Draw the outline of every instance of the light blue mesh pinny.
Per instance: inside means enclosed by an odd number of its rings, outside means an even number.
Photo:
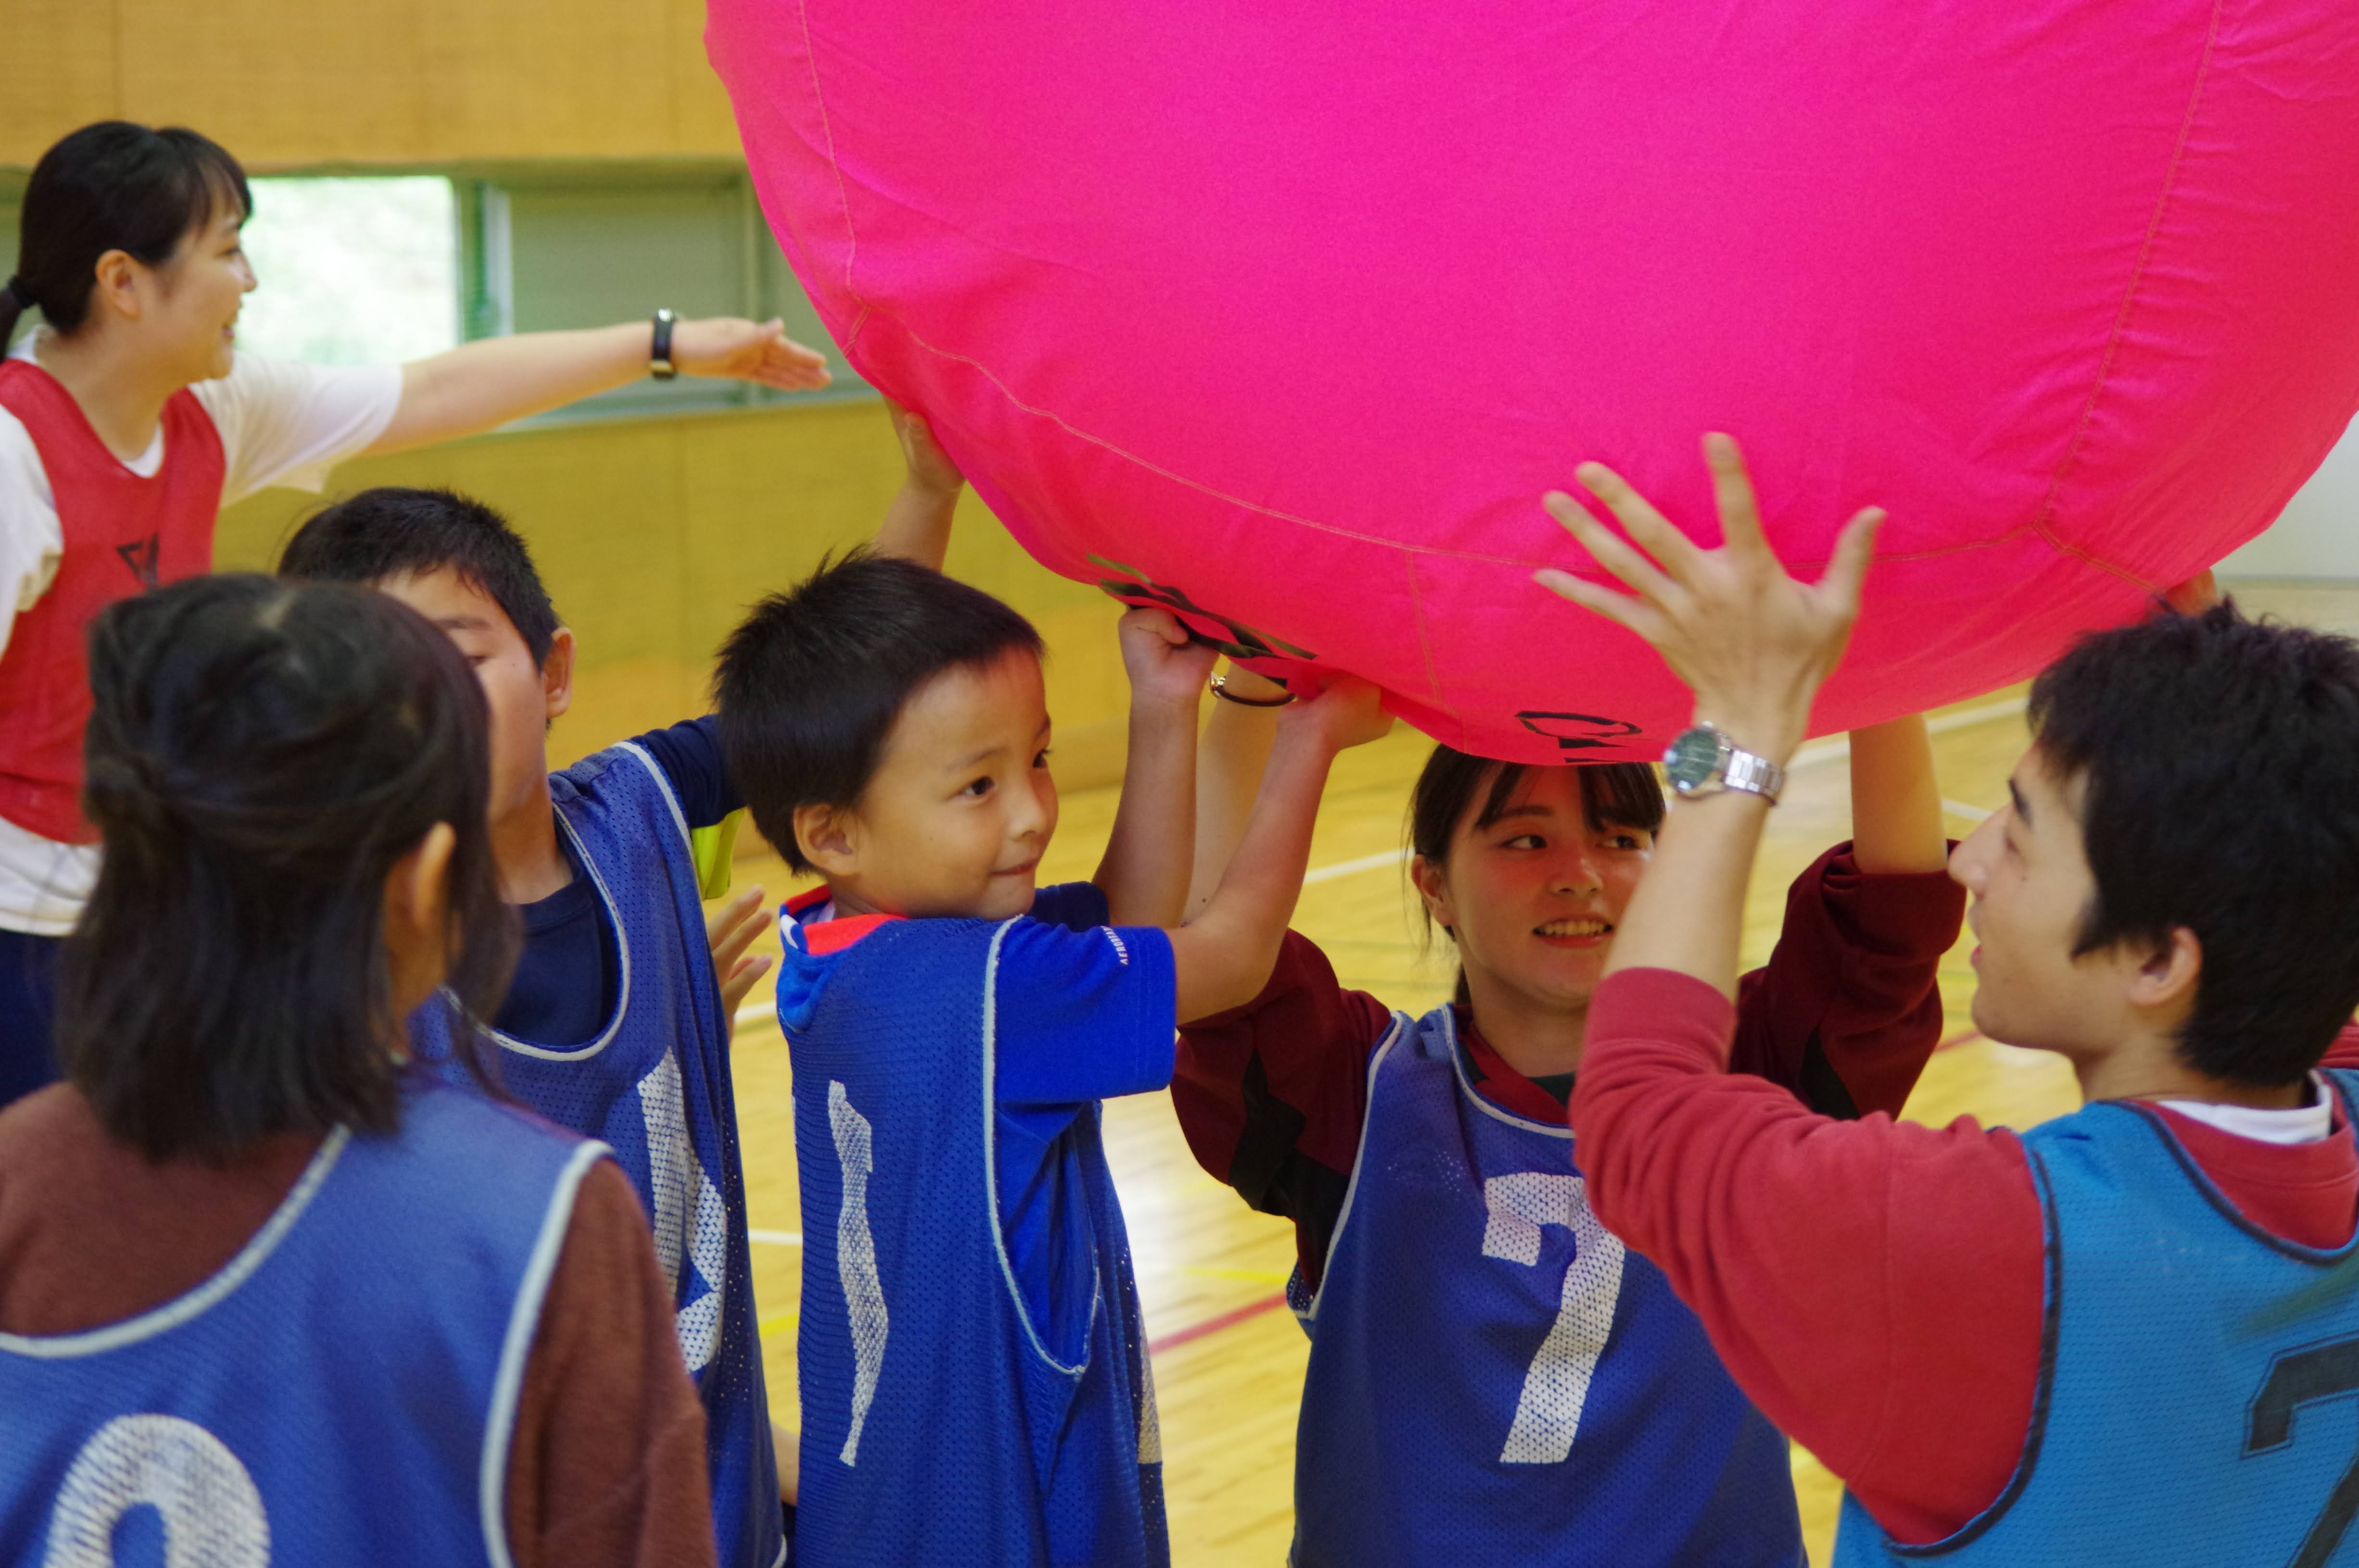
[[[2350,1527],[2359,1506],[2359,1243],[2316,1250],[2272,1235],[2243,1217],[2181,1147],[2160,1113],[2129,1102],[2099,1102],[2022,1135],[2046,1217],[2048,1277],[2041,1386],[2017,1472],[1995,1505],[1946,1540],[1914,1548],[1892,1543],[1854,1498],[1845,1497],[1834,1559],[1847,1568],[1930,1560],[1955,1563],[2296,1568],[2359,1563]],[[2322,1074],[2341,1098],[2347,1139],[2359,1075],[2337,1070]]]

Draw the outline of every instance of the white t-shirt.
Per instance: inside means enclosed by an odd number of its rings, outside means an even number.
[[[220,434],[225,462],[223,506],[272,485],[320,492],[335,463],[372,445],[390,423],[399,401],[403,377],[399,366],[321,367],[238,353],[229,375],[190,388]],[[0,654],[5,651],[15,616],[32,608],[53,582],[62,557],[62,535],[49,481],[29,433],[13,415],[0,408]],[[98,848],[57,843],[0,817],[0,929],[58,936],[70,930],[95,881]],[[147,450],[125,467],[144,478],[159,471],[164,455],[161,427]],[[43,328],[25,337],[10,357],[34,359]]]
[[[2166,1099],[2155,1103],[2233,1135],[2273,1144],[2292,1145],[2321,1141],[2331,1134],[2335,1093],[2315,1071],[2310,1077],[2311,1096],[2310,1104],[2287,1109],[2269,1109],[2219,1103]]]

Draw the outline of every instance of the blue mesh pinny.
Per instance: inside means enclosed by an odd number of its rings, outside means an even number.
[[[1730,1379],[1698,1321],[1655,1267],[1605,1231],[1589,1209],[1568,1126],[1526,1120],[1481,1098],[1463,1071],[1451,1008],[1414,1022],[1397,1013],[1370,1067],[1367,1113],[1348,1196],[1315,1299],[1290,1292],[1313,1341],[1298,1433],[1297,1568],[1379,1568],[1440,1563],[1593,1565],[1597,1568],[1788,1568],[1804,1560],[1787,1443]]]
[[[507,1564],[506,1480],[513,1421],[548,1282],[563,1246],[581,1178],[604,1150],[513,1111],[431,1082],[406,1094],[401,1130],[384,1137],[332,1132],[273,1216],[228,1264],[195,1290],[129,1321],[71,1336],[0,1338],[0,1563],[264,1568],[270,1563]]]
[[[2359,1563],[2351,1530],[2359,1495],[2359,1239],[2334,1249],[2307,1249],[2245,1220],[2187,1153],[2159,1112],[2130,1102],[2100,1102],[2033,1129],[2021,1138],[2046,1217],[2047,1278],[2042,1384],[2017,1471],[1994,1505],[1945,1540],[1917,1547],[1893,1544],[1854,1497],[1845,1496],[1834,1554],[1837,1564],[2134,1564],[2140,1568],[2241,1564],[2315,1568]],[[2358,1116],[2359,1074],[2332,1069],[2321,1075],[2343,1098],[2343,1138]]]
[[[649,1210],[658,1260],[674,1288],[679,1341],[704,1407],[716,1536],[722,1568],[775,1568],[787,1552],[753,1299],[728,1040],[685,819],[660,768],[642,748],[625,741],[549,776],[558,823],[592,882],[614,936],[619,976],[616,1007],[599,1034],[584,1045],[560,1050],[489,1032],[498,1047],[496,1065],[506,1090],[554,1123],[607,1142]],[[429,1006],[412,1018],[412,1038],[422,1054],[445,1061],[453,1082],[472,1082],[449,1056],[447,1009]]]

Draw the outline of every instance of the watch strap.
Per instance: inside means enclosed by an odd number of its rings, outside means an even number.
[[[650,373],[656,380],[668,381],[677,378],[678,371],[671,358],[673,330],[677,319],[675,311],[667,308],[658,309],[654,313],[650,356]]]
[[[1665,757],[1667,777],[1680,798],[1695,798],[1730,789],[1758,795],[1775,806],[1786,784],[1786,768],[1763,757],[1738,748],[1723,730],[1711,721],[1701,721],[1676,740]],[[1694,756],[1682,756],[1682,749],[1696,740],[1708,740],[1714,752],[1708,773],[1693,777]]]
[[[1782,766],[1758,755],[1732,746],[1727,749],[1723,782],[1725,787],[1758,795],[1773,805],[1778,800],[1786,783],[1786,771]]]

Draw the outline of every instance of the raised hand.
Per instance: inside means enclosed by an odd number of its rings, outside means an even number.
[[[1118,629],[1122,655],[1136,705],[1141,702],[1187,707],[1191,715],[1219,655],[1216,649],[1191,641],[1187,631],[1169,611],[1155,607],[1135,608],[1122,616]]]
[[[1534,574],[1541,586],[1645,637],[1696,696],[1696,718],[1719,724],[1745,749],[1782,763],[1803,740],[1815,691],[1840,657],[1858,612],[1860,591],[1883,511],[1864,509],[1845,524],[1823,577],[1809,584],[1787,574],[1763,535],[1755,493],[1736,443],[1725,434],[1705,436],[1702,453],[1712,472],[1723,543],[1717,551],[1699,547],[1614,470],[1593,461],[1577,470],[1577,478],[1622,524],[1630,540],[1617,536],[1566,493],[1550,492],[1543,503],[1597,562],[1634,591],[1629,596],[1549,568]]]
[[[673,329],[671,362],[681,373],[693,375],[751,381],[784,391],[821,390],[832,381],[824,356],[787,338],[781,318],[759,323],[734,317],[679,320]]]
[[[1379,740],[1392,729],[1395,718],[1381,708],[1382,689],[1361,678],[1343,676],[1335,677],[1313,698],[1278,709],[1278,724],[1281,733],[1309,730],[1316,732],[1332,753]]]
[[[938,496],[955,496],[964,484],[963,475],[937,444],[924,417],[888,398],[885,400],[905,458],[908,485]]]

